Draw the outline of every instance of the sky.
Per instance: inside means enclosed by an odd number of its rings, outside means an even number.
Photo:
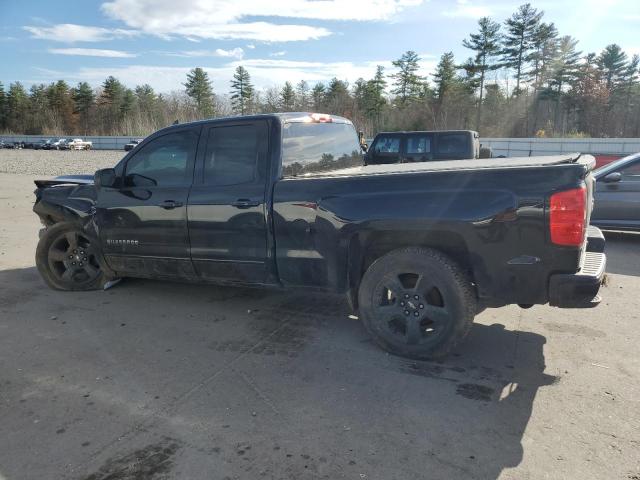
[[[359,77],[371,78],[378,63],[392,73],[391,62],[408,49],[420,54],[421,73],[429,77],[443,52],[452,51],[461,62],[472,53],[462,46],[462,40],[477,28],[477,20],[484,15],[503,23],[523,2],[503,0],[89,0],[0,0],[0,81],[6,85],[19,80],[26,86],[63,79],[73,86],[82,80],[98,87],[108,75],[113,75],[130,87],[147,82],[159,92],[180,91],[188,71],[197,66],[207,70],[217,93],[227,93],[234,69],[240,64],[247,68],[257,88],[280,86],[287,80],[296,83],[303,79],[311,83],[329,80],[333,77],[352,82]],[[618,43],[629,54],[640,53],[640,0],[532,1],[531,5],[545,12],[544,21],[555,23],[561,35],[571,35],[579,40],[579,49],[585,53],[598,52],[607,44]]]

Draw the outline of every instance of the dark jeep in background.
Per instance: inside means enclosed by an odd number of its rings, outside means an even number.
[[[376,135],[367,151],[364,160],[365,164],[385,164],[467,159],[488,158],[492,156],[490,149],[481,147],[478,132],[470,130],[443,130],[441,131],[416,131],[382,132]]]
[[[35,210],[46,227],[36,250],[37,267],[49,286],[63,290],[87,290],[101,287],[110,279],[129,276],[243,285],[316,288],[345,294],[376,342],[390,352],[415,358],[431,358],[446,354],[469,330],[475,314],[484,308],[515,304],[548,304],[559,307],[591,307],[597,305],[605,268],[604,239],[598,228],[588,227],[593,195],[593,157],[574,154],[549,157],[449,161],[363,166],[358,137],[350,120],[322,114],[289,113],[217,119],[172,126],[148,137],[113,168],[101,170],[93,176],[79,176],[37,181]]]

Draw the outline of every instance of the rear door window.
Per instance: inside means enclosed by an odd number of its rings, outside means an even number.
[[[440,160],[459,159],[463,159],[474,158],[470,153],[471,148],[469,135],[461,132],[462,133],[456,133],[438,134],[437,141],[437,148],[435,154],[435,158]]]
[[[209,129],[204,161],[204,185],[233,185],[253,182],[256,178],[258,158],[259,127],[255,124],[238,125],[214,127]]]
[[[414,155],[427,154],[431,153],[431,135],[416,135],[414,136],[409,136],[407,140],[407,154]]]

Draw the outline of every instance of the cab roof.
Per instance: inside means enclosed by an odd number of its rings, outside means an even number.
[[[193,121],[189,122],[174,124],[164,128],[158,131],[164,131],[176,128],[214,123],[220,123],[232,121],[245,120],[276,119],[282,123],[324,123],[353,124],[350,120],[340,116],[322,113],[306,112],[277,112],[275,113],[219,117]]]

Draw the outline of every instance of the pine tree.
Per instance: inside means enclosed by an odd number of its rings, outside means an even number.
[[[520,93],[520,84],[527,64],[533,59],[532,55],[535,50],[535,38],[543,13],[532,7],[530,3],[521,6],[510,18],[505,21],[506,32],[503,38],[503,46],[502,55],[503,65],[516,70],[516,84],[515,95]]]
[[[626,68],[627,56],[618,44],[610,44],[605,48],[597,58],[596,63],[606,82],[606,87],[611,91],[620,85],[623,81]]]
[[[323,111],[325,109],[326,99],[326,89],[323,83],[316,83],[312,89],[311,94],[311,100],[312,106],[314,111],[319,112]]]
[[[103,117],[103,128],[107,134],[114,134],[119,131],[119,128],[122,121],[122,107],[126,88],[119,80],[112,76],[108,76],[102,84],[102,91],[98,100],[98,104]]]
[[[195,101],[197,112],[201,117],[211,117],[214,112],[214,97],[211,83],[208,74],[200,67],[196,67],[187,74],[187,80],[184,84],[187,95]]]
[[[154,90],[151,86],[146,84],[136,86],[134,92],[135,92],[136,100],[141,112],[149,114],[154,112],[157,106],[159,100]]]
[[[330,81],[325,94],[325,101],[328,113],[340,115],[347,115],[351,113],[349,87],[347,83],[334,77]]]
[[[367,115],[373,122],[374,130],[378,130],[380,126],[382,113],[387,103],[384,93],[387,84],[384,73],[384,67],[378,64],[374,78],[366,82],[366,91],[365,110]]]
[[[404,106],[410,101],[417,99],[420,95],[423,87],[424,78],[417,74],[419,67],[419,57],[416,52],[409,50],[403,54],[400,58],[392,62],[392,65],[400,70],[390,76],[394,79],[394,88],[391,93],[398,96],[399,105]]]
[[[476,130],[480,130],[482,111],[482,105],[485,80],[487,72],[498,69],[501,65],[495,62],[500,52],[500,36],[499,38],[500,25],[492,20],[488,17],[483,17],[478,21],[479,29],[478,33],[471,34],[468,40],[463,40],[463,46],[476,52],[476,57],[465,65],[467,72],[478,80],[479,94],[476,117]]]
[[[557,42],[558,33],[557,29],[553,23],[549,24],[542,22],[538,24],[532,38],[532,52],[530,56],[532,67],[526,74],[527,79],[532,82],[535,91],[537,91],[540,87],[547,79],[547,73],[549,65],[557,53]]]
[[[291,83],[287,81],[282,89],[280,93],[280,107],[282,111],[287,112],[293,111],[295,108],[295,92]]]
[[[33,84],[29,91],[29,124],[25,133],[30,134],[42,134],[44,130],[48,125],[50,119],[48,114],[49,112],[46,88],[44,84]]]
[[[120,112],[123,119],[129,114],[133,111],[136,105],[136,97],[133,91],[127,88],[124,93],[122,103],[120,108]]]
[[[562,36],[558,42],[558,48],[556,57],[552,60],[550,68],[550,85],[560,95],[563,88],[574,81],[577,74],[579,61],[581,57],[582,52],[576,50],[578,41],[570,36]]]
[[[306,111],[310,108],[309,86],[305,80],[300,80],[296,86],[295,98],[296,100],[296,109],[300,111]]]
[[[57,82],[53,83],[47,87],[47,96],[49,100],[49,107],[55,123],[53,128],[56,133],[69,133],[75,130],[74,125],[73,111],[74,107],[69,86],[62,79]]]
[[[21,133],[25,132],[27,128],[27,117],[29,106],[29,102],[27,93],[23,85],[19,82],[15,82],[10,84],[7,94],[7,128],[10,132]]]
[[[365,106],[366,98],[366,81],[361,76],[354,82],[353,87],[352,96],[357,106],[359,111],[363,111]]]
[[[80,114],[80,121],[85,135],[88,134],[89,128],[89,113],[95,102],[95,95],[93,90],[87,82],[80,82],[72,91],[72,97],[74,104],[74,113]]]
[[[7,96],[4,89],[4,85],[0,81],[0,131],[3,131],[7,126],[8,109],[7,104]]]
[[[231,81],[231,97],[232,107],[235,113],[243,115],[250,112],[253,99],[254,89],[251,83],[250,76],[247,70],[243,66],[238,66]]]
[[[440,60],[433,75],[435,87],[435,98],[438,104],[441,105],[445,96],[452,89],[456,74],[456,66],[454,62],[454,56],[453,52],[447,52],[442,55]]]

